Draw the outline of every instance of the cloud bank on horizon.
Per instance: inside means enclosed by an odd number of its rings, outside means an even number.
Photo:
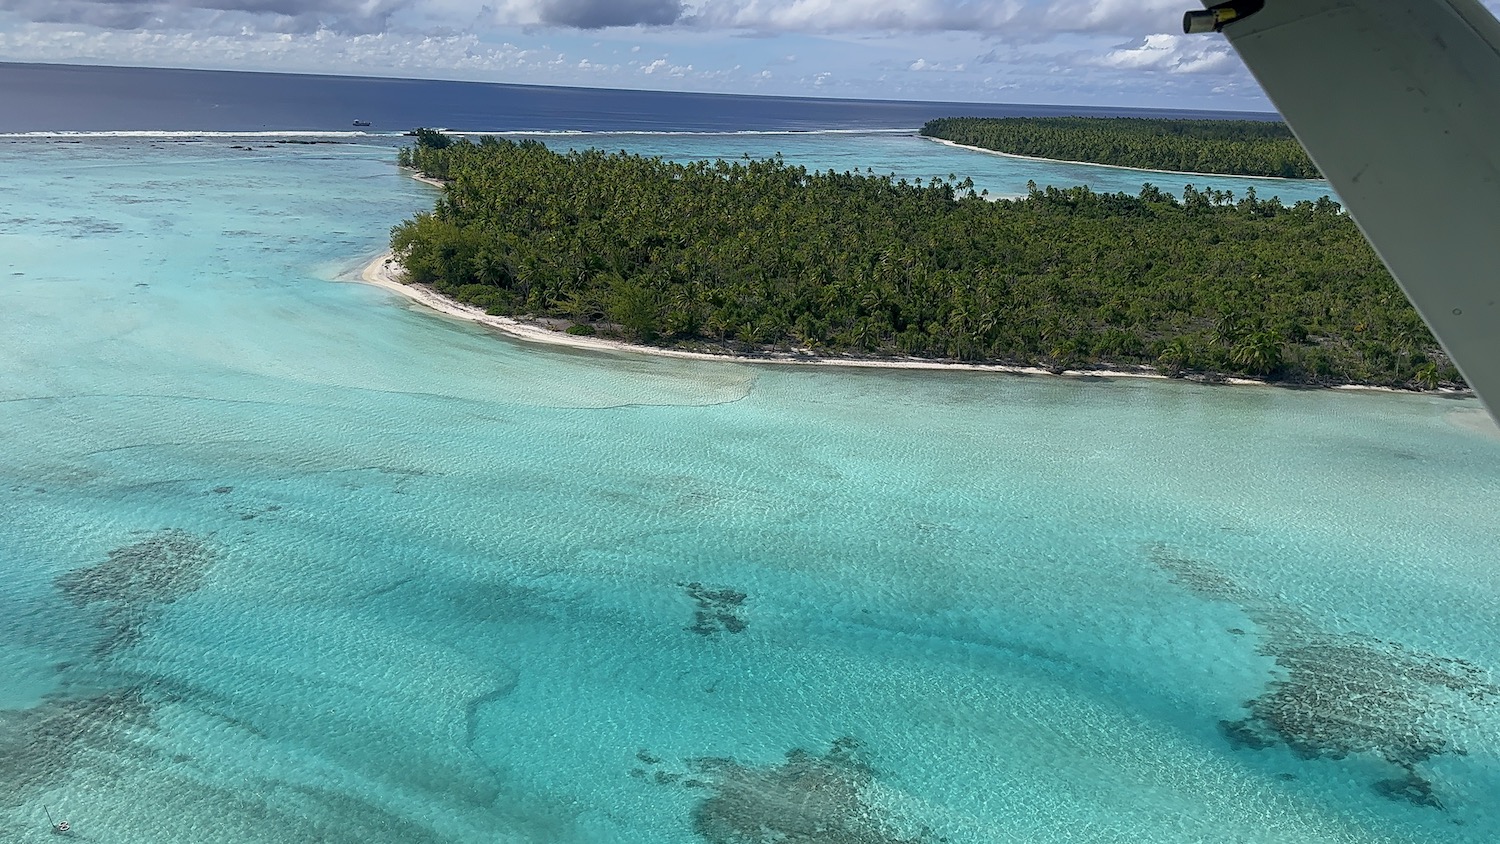
[[[612,0],[0,0],[0,60],[92,63],[420,77],[525,83],[797,95],[1266,110],[1270,105],[1222,37],[1177,35],[1182,12],[1197,5],[1189,0]],[[1493,12],[1500,0],[1484,0]]]

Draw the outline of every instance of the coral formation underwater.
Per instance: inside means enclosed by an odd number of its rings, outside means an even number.
[[[1464,720],[1459,702],[1485,703],[1500,698],[1500,686],[1490,683],[1483,668],[1463,660],[1423,653],[1356,633],[1333,633],[1322,629],[1295,608],[1259,596],[1206,563],[1173,552],[1161,546],[1151,546],[1146,555],[1177,583],[1200,597],[1237,604],[1259,627],[1258,652],[1273,659],[1280,670],[1259,696],[1245,703],[1247,718],[1221,721],[1221,730],[1234,748],[1263,749],[1282,744],[1302,758],[1342,759],[1353,754],[1374,754],[1399,770],[1398,775],[1372,784],[1376,792],[1387,798],[1435,808],[1444,807],[1431,782],[1418,766],[1443,753],[1462,753],[1446,735],[1444,724]]]

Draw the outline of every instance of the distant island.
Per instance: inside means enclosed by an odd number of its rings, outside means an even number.
[[[1095,193],[1084,187],[1032,189],[1022,199],[991,201],[975,192],[971,180],[906,181],[867,173],[811,172],[776,159],[682,163],[598,150],[557,153],[537,142],[484,138],[474,143],[423,130],[399,162],[447,185],[435,208],[393,228],[391,244],[408,280],[493,314],[543,322],[558,330],[674,349],[733,354],[805,354],[863,360],[890,358],[1034,366],[1053,371],[1108,368],[1216,378],[1232,375],[1288,383],[1427,389],[1461,385],[1457,372],[1341,207],[1328,198],[1293,204],[1188,187],[1182,200],[1146,184],[1138,195]]]
[[[931,120],[920,129],[923,136],[1006,154],[1143,169],[1213,174],[1304,179],[1322,178],[1320,173],[1285,123],[1271,121],[1056,117],[1036,118],[990,118],[958,117]]]

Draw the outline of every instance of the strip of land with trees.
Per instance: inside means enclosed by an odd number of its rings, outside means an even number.
[[[1147,184],[1137,195],[1032,186],[1026,197],[989,202],[966,180],[912,181],[852,172],[812,172],[776,159],[685,163],[595,150],[558,153],[537,142],[484,138],[475,143],[430,133],[400,152],[400,163],[447,184],[434,209],[394,227],[391,245],[411,280],[497,315],[560,321],[571,333],[609,335],[640,344],[745,354],[804,349],[826,356],[897,357],[1072,369],[1148,367],[1169,375],[1246,376],[1290,383],[1375,385],[1411,389],[1462,386],[1457,372],[1347,215],[1330,199],[1294,204],[1187,187],[1181,200]]]
[[[1276,121],[1066,117],[990,118],[956,117],[931,120],[920,129],[923,136],[1007,154],[1144,169],[1216,174],[1307,179],[1322,177],[1286,124]]]

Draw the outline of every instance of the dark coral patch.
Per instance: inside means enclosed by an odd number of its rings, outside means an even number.
[[[693,830],[709,844],[918,844],[929,839],[925,833],[905,834],[897,830],[891,818],[871,802],[869,793],[875,771],[859,757],[857,741],[846,737],[835,742],[827,753],[820,756],[798,748],[788,752],[782,764],[757,767],[742,765],[729,758],[698,759],[690,763],[712,792],[692,810]]]
[[[1247,718],[1239,721],[1220,720],[1219,724],[1220,730],[1233,749],[1245,749],[1260,750],[1269,748],[1277,744],[1277,740],[1265,734]],[[1252,700],[1247,706],[1254,704]]]
[[[1399,776],[1373,783],[1374,791],[1387,798],[1435,808],[1444,806],[1419,766],[1442,753],[1463,754],[1445,734],[1445,725],[1467,719],[1458,699],[1480,704],[1500,698],[1500,686],[1490,683],[1483,668],[1466,661],[1414,651],[1399,644],[1353,633],[1325,632],[1295,608],[1255,594],[1207,564],[1152,545],[1146,555],[1178,583],[1199,596],[1236,604],[1257,624],[1263,637],[1257,651],[1274,660],[1280,671],[1259,696],[1246,702],[1247,718],[1220,722],[1220,729],[1233,748],[1259,750],[1282,744],[1304,759],[1341,759],[1357,753],[1381,758],[1400,771]]]
[[[0,803],[22,802],[28,793],[61,779],[82,752],[123,752],[135,746],[130,739],[130,732],[153,727],[152,708],[139,687],[130,687],[78,698],[50,697],[31,709],[0,712],[0,796]]]
[[[1486,682],[1482,670],[1468,662],[1411,651],[1399,645],[1350,634],[1336,635],[1303,631],[1279,631],[1259,648],[1287,672],[1284,677],[1270,682],[1263,694],[1247,703],[1248,718],[1226,724],[1226,734],[1241,737],[1241,746],[1264,747],[1280,741],[1302,758],[1340,759],[1355,753],[1377,755],[1401,770],[1401,776],[1374,783],[1376,792],[1388,798],[1441,809],[1442,805],[1419,766],[1442,753],[1458,753],[1444,733],[1443,722],[1463,718],[1452,697],[1456,694],[1479,703],[1500,696],[1500,688]]]
[[[818,755],[799,748],[787,752],[783,763],[760,766],[743,765],[729,757],[707,757],[687,760],[688,775],[659,770],[650,779],[659,785],[673,785],[706,793],[690,813],[693,831],[708,844],[919,844],[934,840],[926,829],[902,831],[889,813],[873,803],[870,792],[876,773],[861,754],[857,740],[847,737],[834,741],[826,754]],[[630,776],[646,780],[646,771],[633,767]],[[656,758],[643,749],[637,756]]]
[[[1173,582],[1203,598],[1239,603],[1248,595],[1234,580],[1200,561],[1175,553],[1165,546],[1159,544],[1148,547],[1147,556],[1155,565],[1169,574]]]
[[[56,579],[56,586],[76,607],[85,608],[97,605],[103,609],[100,624],[107,634],[96,650],[103,655],[133,645],[141,638],[143,626],[159,615],[164,607],[197,589],[216,555],[204,539],[179,529],[168,529],[110,551],[102,563],[67,572]]]
[[[1390,800],[1409,802],[1416,805],[1442,809],[1443,805],[1436,795],[1432,783],[1412,770],[1407,768],[1406,776],[1378,781],[1374,785],[1375,791]]]
[[[696,605],[693,624],[685,629],[703,636],[711,636],[719,632],[740,633],[746,629],[747,623],[739,614],[740,609],[747,597],[746,593],[730,589],[711,589],[698,582],[679,584]]]

